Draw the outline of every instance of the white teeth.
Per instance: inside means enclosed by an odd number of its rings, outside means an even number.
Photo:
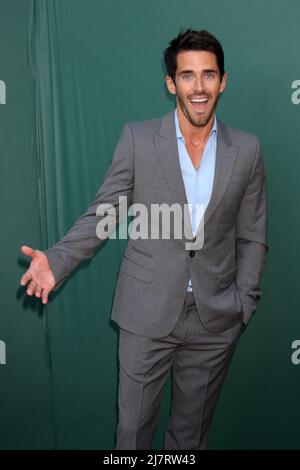
[[[194,99],[189,101],[192,101],[190,102],[201,103],[206,102],[209,100],[207,99]]]

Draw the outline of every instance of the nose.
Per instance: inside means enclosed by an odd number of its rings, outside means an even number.
[[[194,83],[195,87],[195,91],[200,91],[200,92],[202,91],[204,87],[204,83],[202,74],[198,75],[196,75],[196,78]]]

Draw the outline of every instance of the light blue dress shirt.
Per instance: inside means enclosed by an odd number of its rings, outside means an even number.
[[[175,124],[179,157],[183,180],[188,204],[190,205],[190,210],[191,224],[194,237],[198,228],[197,224],[199,217],[197,217],[196,204],[202,204],[205,212],[211,197],[214,178],[216,157],[217,137],[217,120],[215,115],[214,118],[214,123],[204,150],[201,162],[198,168],[196,170],[195,168],[185,146],[185,141],[180,129],[178,120],[177,109],[175,109]],[[190,278],[187,290],[192,292],[192,284]]]

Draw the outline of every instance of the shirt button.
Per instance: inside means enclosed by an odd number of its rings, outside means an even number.
[[[194,257],[195,255],[195,251],[194,250],[190,250],[189,255],[191,256],[189,257]]]

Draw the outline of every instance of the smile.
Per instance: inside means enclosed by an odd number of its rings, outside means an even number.
[[[193,109],[198,112],[205,111],[207,107],[209,99],[207,98],[194,98],[189,100],[192,105]]]

